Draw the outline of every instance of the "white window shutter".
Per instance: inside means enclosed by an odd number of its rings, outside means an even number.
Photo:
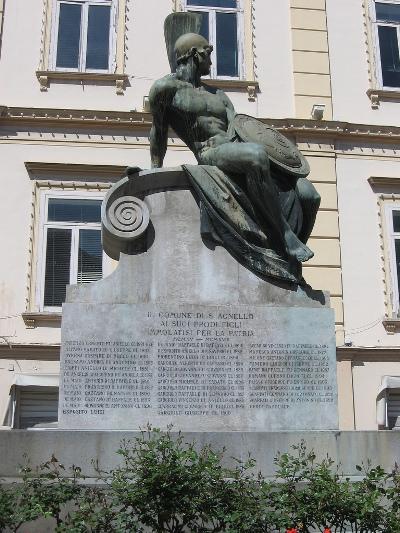
[[[16,427],[23,429],[37,426],[39,423],[43,428],[47,424],[52,424],[58,420],[58,387],[43,387],[29,386],[27,387],[18,387],[17,392],[17,397],[15,423]]]
[[[400,391],[390,391],[388,395],[387,404],[387,412],[388,426],[390,430],[394,428],[400,430]]]
[[[62,228],[47,228],[46,260],[44,292],[44,306],[60,306],[65,301],[66,287],[70,282],[71,243],[71,230]]]

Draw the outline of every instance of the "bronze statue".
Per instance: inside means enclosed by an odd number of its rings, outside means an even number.
[[[252,117],[237,114],[228,96],[221,90],[214,91],[202,83],[201,77],[209,74],[213,49],[204,37],[194,32],[185,32],[177,38],[182,28],[198,27],[196,15],[187,13],[171,14],[166,20],[165,32],[172,73],[153,83],[149,97],[153,120],[150,138],[152,168],[162,167],[167,145],[168,128],[171,127],[186,144],[196,157],[200,167],[184,166],[199,202],[202,216],[202,235],[217,244],[223,245],[236,259],[259,276],[276,278],[297,283],[302,283],[301,263],[310,259],[314,254],[306,245],[314,224],[320,198],[314,187],[306,178],[309,172],[308,163],[294,145],[281,134]]]

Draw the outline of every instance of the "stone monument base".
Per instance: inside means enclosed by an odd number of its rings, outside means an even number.
[[[59,426],[66,429],[139,429],[148,423],[164,429],[171,423],[178,430],[225,431],[329,430],[338,428],[334,317],[327,294],[309,287],[272,282],[261,279],[242,266],[222,247],[210,248],[201,239],[199,209],[190,191],[181,190],[151,194],[144,197],[151,223],[139,244],[127,254],[122,252],[116,272],[99,282],[67,288],[67,303],[63,306]],[[162,172],[155,174],[159,183],[163,181]]]
[[[316,460],[322,460],[328,456],[340,465],[340,472],[354,480],[361,479],[364,474],[356,469],[356,465],[366,464],[369,459],[372,465],[380,465],[387,471],[391,471],[395,462],[400,463],[400,431],[323,431],[273,432],[202,432],[192,431],[183,433],[185,442],[196,442],[198,447],[209,444],[216,450],[225,449],[225,461],[232,466],[236,465],[234,458],[247,460],[249,452],[257,463],[256,470],[268,477],[274,476],[275,470],[274,459],[278,452],[290,451],[291,447],[303,441],[309,450],[313,449],[316,455]],[[116,453],[122,441],[132,441],[139,436],[139,432],[131,431],[71,431],[55,430],[0,430],[0,478],[6,482],[16,480],[21,474],[19,466],[25,463],[25,455],[29,458],[32,466],[48,461],[52,454],[67,468],[72,465],[80,466],[86,476],[96,478],[92,460],[97,460],[99,468],[107,471],[121,464],[122,458]]]

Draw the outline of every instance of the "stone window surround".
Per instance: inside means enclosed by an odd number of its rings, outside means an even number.
[[[381,80],[379,46],[377,32],[377,27],[375,13],[375,1],[392,4],[398,4],[400,10],[400,0],[363,0],[364,28],[368,66],[369,87],[367,93],[370,100],[372,109],[379,109],[381,100],[388,100],[400,103],[400,88],[393,88],[383,87]]]
[[[378,195],[377,200],[379,220],[379,230],[381,253],[380,257],[383,285],[384,283],[384,293],[385,315],[382,321],[384,327],[388,334],[394,334],[400,332],[400,310],[397,280],[395,257],[393,246],[392,223],[390,219],[393,209],[400,209],[400,182],[399,178],[378,176],[371,176],[368,181],[372,188],[387,188],[397,192],[389,193],[382,193]]]
[[[112,0],[113,9],[115,10],[113,17],[115,20],[114,28],[115,34],[113,49],[110,53],[115,57],[112,63],[112,72],[80,72],[74,71],[56,70],[53,65],[53,57],[55,52],[53,46],[55,39],[55,27],[56,21],[55,16],[57,0],[43,0],[43,11],[39,69],[35,72],[40,85],[40,89],[43,93],[48,90],[51,80],[60,80],[79,81],[82,83],[86,81],[98,81],[115,84],[116,94],[123,95],[125,87],[128,77],[125,73],[125,27],[127,7],[129,0]]]
[[[70,254],[71,282],[76,284],[76,275],[78,260],[78,232],[82,229],[90,229],[98,231],[102,230],[100,221],[96,223],[80,223],[58,222],[49,222],[47,215],[48,203],[49,199],[56,199],[70,200],[74,199],[85,200],[102,200],[104,195],[98,192],[86,192],[81,189],[77,190],[50,189],[41,191],[38,217],[39,219],[39,228],[37,248],[37,271],[35,300],[39,311],[52,312],[60,312],[62,306],[47,306],[43,303],[45,287],[46,253],[48,239],[46,230],[47,228],[64,229],[69,229],[72,233],[71,250]],[[104,270],[105,256],[103,251],[103,274]]]
[[[25,165],[33,180],[31,225],[30,229],[29,264],[27,280],[26,308],[22,316],[27,328],[34,328],[41,325],[48,326],[52,324],[59,325],[61,321],[61,309],[44,310],[41,301],[44,276],[43,231],[43,208],[44,196],[73,196],[77,198],[103,198],[110,185],[112,179],[120,177],[123,171],[123,167],[106,165],[93,165],[81,164],[71,165],[60,163],[26,162]],[[82,175],[88,180],[93,176],[98,179],[104,177],[110,180],[106,182],[84,181]],[[106,275],[112,271],[111,260],[106,259]],[[54,179],[54,176],[62,174],[66,176],[63,180]],[[43,179],[48,175],[50,179]]]

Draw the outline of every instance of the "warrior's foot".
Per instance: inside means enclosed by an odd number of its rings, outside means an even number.
[[[286,233],[287,251],[289,257],[296,260],[300,262],[305,262],[312,258],[315,254],[303,243],[302,243],[294,233],[290,231]]]
[[[307,246],[303,245],[303,246],[297,249],[293,250],[290,251],[290,255],[295,258],[300,262],[305,262],[312,258],[314,254]]]

